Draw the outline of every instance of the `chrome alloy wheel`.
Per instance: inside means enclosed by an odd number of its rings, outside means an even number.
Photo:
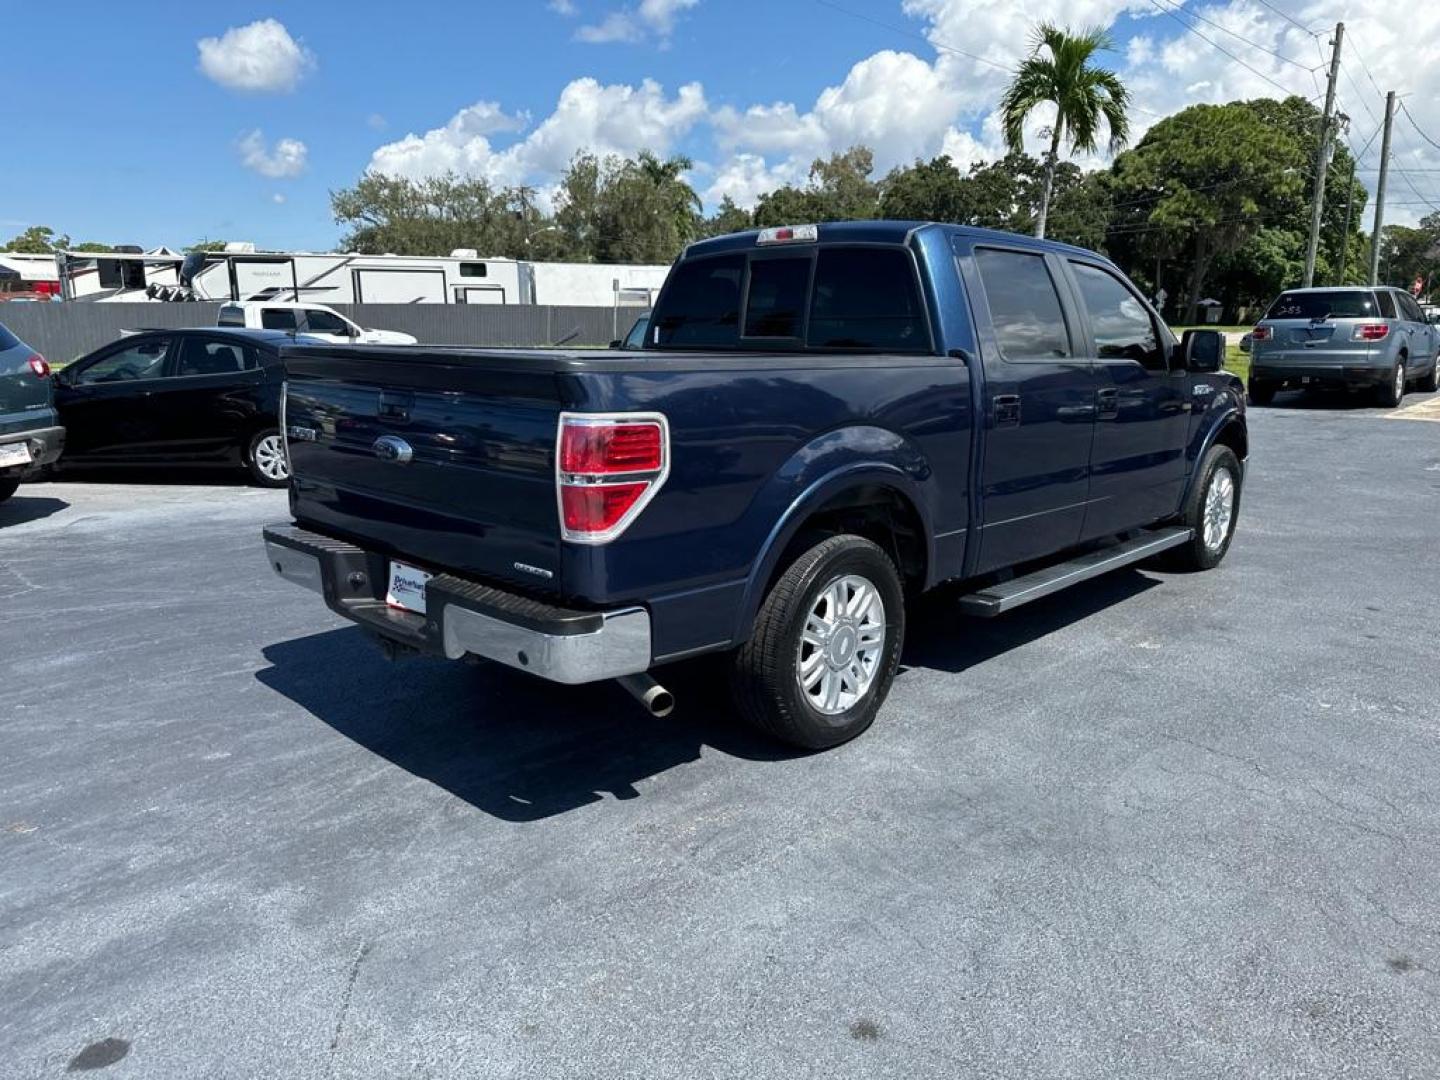
[[[1394,381],[1394,396],[1397,401],[1403,398],[1406,387],[1406,372],[1404,362],[1399,362],[1396,367]]]
[[[257,469],[266,479],[278,482],[288,480],[290,472],[282,437],[278,433],[266,435],[256,442],[254,449],[254,463]]]
[[[1202,521],[1203,543],[1208,551],[1215,552],[1220,549],[1229,533],[1234,514],[1236,488],[1231,469],[1221,467],[1213,475],[1205,499]]]
[[[884,661],[886,631],[884,602],[876,586],[864,577],[851,574],[835,578],[822,589],[807,616],[799,645],[796,668],[799,685],[812,707],[826,715],[839,715],[854,706],[871,688]]]

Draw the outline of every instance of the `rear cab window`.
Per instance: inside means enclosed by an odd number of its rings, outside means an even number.
[[[1282,294],[1271,306],[1265,316],[1266,320],[1322,320],[1334,318],[1374,318],[1381,309],[1377,304],[1376,294],[1368,290],[1328,290],[1317,292],[1294,292]],[[1394,315],[1393,303],[1388,317]]]
[[[932,347],[914,263],[908,250],[890,245],[838,245],[704,256],[683,262],[674,270],[652,321],[654,348],[807,349],[821,351],[908,352],[930,353]]]
[[[246,323],[244,309],[237,306],[228,305],[220,307],[216,325],[230,327],[245,327]]]

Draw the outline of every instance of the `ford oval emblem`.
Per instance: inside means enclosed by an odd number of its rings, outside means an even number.
[[[409,463],[413,458],[413,448],[404,440],[394,435],[385,435],[376,439],[372,446],[372,451],[378,458],[400,464]]]

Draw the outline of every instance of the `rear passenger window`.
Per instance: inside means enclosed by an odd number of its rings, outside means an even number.
[[[1071,266],[1089,317],[1099,357],[1103,359],[1128,359],[1139,363],[1149,370],[1162,372],[1166,370],[1166,362],[1152,318],[1134,293],[1110,273],[1097,267],[1072,262]]]
[[[1397,293],[1396,298],[1400,308],[1402,317],[1412,322],[1426,322],[1425,318],[1418,305],[1408,293]]]
[[[1389,291],[1381,289],[1375,293],[1381,315],[1386,318],[1396,318],[1396,311],[1394,297]]]
[[[663,346],[734,348],[738,344],[741,280],[746,262],[743,254],[697,259],[682,263],[675,268],[666,287],[663,305],[656,328],[656,345]]]
[[[746,303],[744,333],[748,337],[796,338],[800,336],[812,260],[806,258],[789,258],[753,259],[750,268],[750,281]]]
[[[264,329],[287,331],[293,331],[297,329],[296,317],[294,309],[278,308],[264,308],[262,312],[261,322]]]
[[[1068,357],[1071,353],[1066,325],[1057,290],[1042,255],[977,247],[975,254],[997,340],[1003,357],[1008,361],[1045,360]]]
[[[258,367],[254,353],[247,347],[233,343],[189,337],[184,337],[181,342],[176,370],[176,374],[180,376],[235,374]]]
[[[896,248],[823,248],[818,252],[807,342],[809,347],[859,349],[881,352],[929,352],[931,345],[912,260],[906,251]]]

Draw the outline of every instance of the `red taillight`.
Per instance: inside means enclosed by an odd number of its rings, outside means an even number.
[[[1352,340],[1362,341],[1379,341],[1387,337],[1390,329],[1389,325],[1384,323],[1357,324],[1352,335]]]
[[[49,364],[40,354],[36,353],[31,355],[28,359],[27,364],[34,375],[38,378],[45,378],[49,376],[51,371]]]
[[[557,482],[563,538],[582,543],[606,543],[625,530],[662,485],[668,472],[668,432],[664,419],[656,414],[603,416],[562,413],[556,458]]]
[[[658,470],[663,465],[662,429],[658,423],[580,422],[570,419],[562,429],[559,459],[561,473],[596,475]]]
[[[1255,326],[1251,332],[1251,337],[1252,341],[1264,341],[1271,339],[1271,331],[1269,327]]]

